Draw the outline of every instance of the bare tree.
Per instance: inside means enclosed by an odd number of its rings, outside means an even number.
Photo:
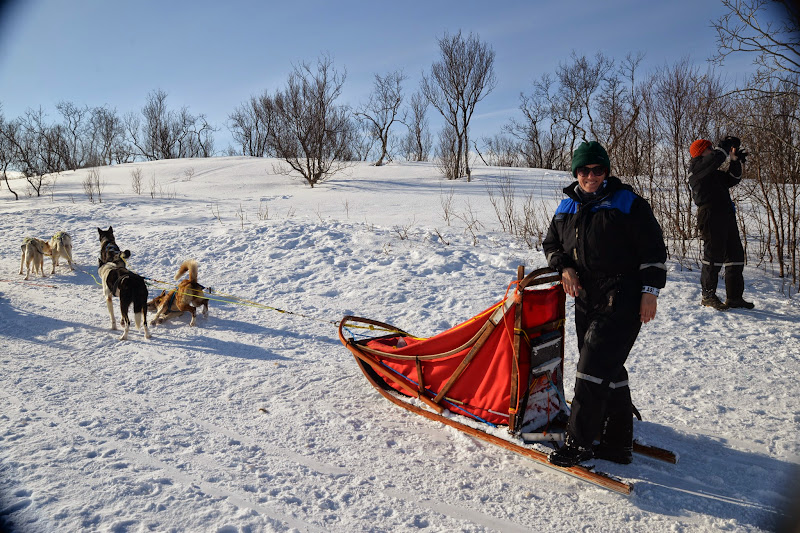
[[[0,106],[0,179],[6,182],[6,185],[10,193],[14,195],[16,201],[20,196],[11,188],[7,172],[14,161],[14,147],[9,139],[11,134],[7,130],[8,126],[2,113],[2,106]]]
[[[62,128],[64,153],[60,155],[64,161],[65,167],[72,170],[85,167],[87,157],[88,147],[86,144],[87,138],[87,125],[89,113],[88,107],[79,107],[72,103],[65,101],[61,101],[55,105],[63,119]]]
[[[558,65],[555,76],[546,73],[534,85],[531,94],[520,94],[520,109],[523,119],[513,119],[503,129],[518,140],[518,147],[527,166],[568,170],[572,151],[580,141],[597,140],[606,146],[611,155],[616,151],[616,143],[632,131],[637,119],[638,109],[628,93],[623,76],[614,72],[614,61],[599,53],[593,58],[578,55],[573,51],[569,61]],[[626,62],[625,67],[633,70],[638,62],[629,58],[630,64]]]
[[[96,167],[92,167],[82,182],[84,192],[88,200],[92,203],[94,203],[96,198],[97,202],[102,204],[102,191],[105,185],[104,181],[101,182],[99,169]]]
[[[41,108],[37,110],[28,109],[24,116],[6,124],[2,132],[8,145],[12,158],[12,165],[23,173],[28,183],[35,192],[37,196],[41,195],[42,188],[46,183],[46,174],[59,172],[66,169],[65,163],[62,156],[65,152],[63,135],[60,126],[52,126],[47,123],[45,112]]]
[[[516,138],[523,159],[528,167],[547,168],[562,170],[569,170],[570,150],[571,142],[568,142],[570,129],[565,121],[561,120],[558,115],[559,105],[556,93],[557,83],[553,77],[546,73],[534,85],[531,95],[520,94],[520,110],[523,116],[521,120],[513,119],[503,130]]]
[[[787,0],[721,0],[728,12],[712,24],[718,34],[718,52],[712,59],[721,65],[730,54],[750,54],[758,69],[752,80],[744,87],[734,89],[726,93],[725,97],[740,97],[752,100],[763,98],[772,99],[783,97],[794,98],[800,91],[800,14],[795,3]],[[796,137],[782,138],[772,129],[759,129],[758,134],[776,136],[776,141],[786,143],[794,151],[800,153],[800,140]],[[786,109],[788,119],[795,124],[800,123],[800,109]],[[769,124],[768,117],[761,116],[748,125],[754,127],[758,124]],[[756,105],[755,110],[764,109]],[[746,117],[738,117],[739,122]]]
[[[169,111],[166,103],[167,93],[159,89],[150,93],[146,103],[141,112],[144,118],[142,133],[143,139],[141,144],[133,141],[148,160],[170,159],[176,157],[175,148],[177,138],[180,133],[174,118],[174,114]]]
[[[569,124],[570,132],[570,152],[572,152],[577,144],[582,141],[596,140],[608,146],[608,139],[604,138],[594,115],[595,110],[594,101],[601,86],[613,68],[614,62],[598,51],[593,60],[583,56],[578,56],[573,50],[570,62],[559,64],[556,74],[559,85],[558,98],[555,105],[558,118]]]
[[[195,116],[190,114],[185,106],[177,115],[181,133],[177,138],[177,157],[210,157],[214,155],[214,139],[213,134],[218,130],[207,120],[206,115],[202,114]]]
[[[523,150],[519,145],[520,143],[508,135],[499,134],[492,137],[484,137],[482,140],[487,149],[484,163],[488,165],[511,167],[521,166],[523,162],[521,156]]]
[[[195,116],[189,113],[188,108],[184,107],[177,111],[169,110],[166,103],[167,93],[157,89],[149,94],[145,105],[141,111],[143,122],[134,114],[126,114],[125,125],[127,135],[140,154],[148,160],[156,160],[189,157],[207,157],[213,154],[213,134],[215,130],[203,115]]]
[[[381,166],[390,155],[388,149],[390,131],[395,122],[399,120],[398,114],[403,101],[402,84],[408,77],[401,71],[394,71],[382,76],[375,74],[373,90],[369,97],[368,102],[355,111],[354,115],[361,121],[365,122],[371,135],[379,144],[380,154],[374,165]]]
[[[658,103],[655,91],[651,88],[656,84],[655,75],[650,75],[642,85],[638,95],[638,104],[640,111],[638,119],[634,126],[635,143],[638,143],[640,154],[636,156],[637,163],[632,166],[638,170],[630,178],[643,196],[649,199],[654,211],[658,214],[662,196],[658,194],[659,184],[656,179],[657,169],[657,148],[660,142],[659,129],[660,116],[657,109]]]
[[[545,160],[543,145],[546,141],[543,130],[549,116],[550,107],[546,100],[539,94],[528,95],[520,94],[520,104],[519,108],[522,113],[523,119],[512,118],[509,124],[503,127],[504,131],[517,139],[517,145],[527,167],[547,168]],[[545,75],[544,82],[549,86],[550,78]]]
[[[607,141],[607,150],[617,169],[617,173],[633,176],[638,174],[640,164],[639,159],[640,155],[635,134],[635,127],[640,111],[640,96],[636,82],[636,72],[644,56],[640,53],[636,55],[628,54],[616,72],[609,74],[596,100],[599,122],[597,129]]]
[[[435,151],[435,165],[443,175],[449,179],[457,179],[452,176],[459,176],[459,169],[463,164],[463,159],[457,148],[459,141],[454,127],[449,124],[445,124],[438,137],[438,146]]]
[[[356,161],[366,161],[370,159],[370,154],[374,152],[374,147],[377,140],[372,132],[369,124],[365,121],[356,119],[353,126],[353,133],[352,138],[349,144],[352,155],[349,159]]]
[[[274,98],[276,118],[275,125],[275,134],[272,139],[274,151],[289,167],[291,171],[299,173],[311,187],[347,166],[347,159],[352,153],[348,145],[353,133],[353,127],[349,119],[350,112],[346,106],[337,104],[347,74],[336,71],[331,56],[323,55],[318,59],[315,71],[307,62],[295,67],[290,75],[285,88],[277,93]]]
[[[417,91],[410,99],[406,122],[408,131],[402,142],[403,151],[406,158],[410,161],[427,161],[433,145],[432,136],[430,132],[427,116],[428,103],[423,94]]]
[[[90,128],[92,132],[92,151],[97,161],[97,165],[108,165],[129,162],[133,156],[133,148],[126,142],[124,125],[121,118],[117,115],[116,110],[104,106],[91,109]]]
[[[730,55],[736,53],[752,54],[754,63],[758,68],[756,76],[747,91],[752,92],[768,92],[776,87],[776,81],[783,91],[800,92],[800,40],[798,36],[800,29],[800,12],[796,3],[789,0],[721,0],[723,6],[729,11],[711,24],[718,34],[718,52],[712,59],[721,64]]]
[[[238,108],[229,116],[229,128],[234,139],[241,148],[241,155],[260,157],[266,157],[272,155],[270,151],[270,137],[273,133],[275,118],[275,108],[273,98],[265,91],[262,95],[251,97],[249,101]]]
[[[470,34],[465,40],[460,31],[455,35],[446,34],[438,41],[441,54],[440,59],[432,64],[430,72],[422,78],[421,91],[434,108],[438,110],[448,125],[447,131],[455,136],[455,143],[445,142],[439,146],[452,146],[454,152],[447,167],[453,173],[445,175],[450,179],[458,179],[465,174],[470,181],[471,173],[469,166],[469,124],[477,104],[494,89],[496,82],[494,71],[495,52],[476,35]]]

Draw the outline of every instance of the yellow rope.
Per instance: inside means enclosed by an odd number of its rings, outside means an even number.
[[[270,306],[233,295],[218,293],[210,291],[211,294],[217,294],[217,298],[211,297],[206,293],[197,292],[190,289],[185,291],[178,291],[181,293],[197,296],[207,300],[246,306],[263,309],[276,311],[280,313],[293,315],[297,316],[321,323],[338,325],[339,323],[335,321],[324,320],[299,313]],[[394,329],[379,328],[371,325],[369,326],[347,326],[354,329],[366,329],[384,332],[399,332]],[[151,278],[147,278],[154,283],[170,289],[177,289],[177,286],[168,282]]]
[[[320,323],[338,325],[339,323],[335,321],[324,320],[299,313],[270,306],[246,299],[237,296],[213,292],[213,290],[208,290],[212,294],[217,294],[217,298],[211,297],[206,293],[200,293],[190,289],[186,291],[178,291],[185,294],[201,297],[210,301],[214,301],[263,309],[276,311],[280,313],[293,315],[308,319]],[[178,286],[171,282],[150,278],[144,278],[152,285],[157,285],[164,289],[177,290]],[[394,329],[379,328],[373,325],[365,326],[348,325],[347,327],[354,329],[365,329],[389,333],[398,333],[401,331]],[[91,276],[97,285],[102,285],[93,274],[82,269],[77,269]],[[127,268],[127,261],[123,259],[123,261]]]

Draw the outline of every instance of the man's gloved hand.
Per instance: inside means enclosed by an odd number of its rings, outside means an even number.
[[[739,161],[743,164],[746,162],[746,158],[748,154],[745,150],[737,148],[736,148],[734,152],[734,153]]]
[[[718,145],[721,148],[727,153],[729,153],[731,148],[739,149],[741,142],[739,138],[732,136],[727,136],[719,142]]]

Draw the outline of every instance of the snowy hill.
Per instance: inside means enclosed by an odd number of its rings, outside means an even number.
[[[312,189],[299,180],[275,173],[274,160],[232,157],[130,164],[100,169],[101,202],[89,203],[82,189],[87,170],[61,174],[43,197],[13,200],[5,190],[0,206],[4,240],[0,255],[0,523],[11,531],[203,531],[226,532],[295,531],[771,531],[784,519],[800,461],[800,396],[800,304],[780,293],[780,281],[747,266],[745,296],[756,301],[756,310],[719,312],[699,306],[699,272],[671,267],[655,321],[644,326],[628,362],[634,401],[645,419],[634,426],[637,439],[678,452],[677,466],[639,457],[629,466],[595,460],[596,467],[635,484],[629,498],[569,478],[393,406],[372,389],[336,336],[336,322],[347,313],[390,322],[416,335],[429,336],[464,320],[499,300],[521,263],[529,270],[546,265],[542,253],[501,232],[486,189],[499,178],[511,178],[520,197],[529,192],[553,210],[570,175],[539,170],[476,167],[473,183],[443,181],[432,164],[356,165]],[[200,283],[245,302],[211,300],[209,316],[190,329],[188,315],[152,328],[149,342],[133,328],[127,341],[116,341],[97,282],[98,228],[113,225],[119,246],[132,250],[131,269],[156,280],[171,280],[183,259],[198,259]],[[27,235],[47,238],[59,230],[71,233],[78,269],[24,282],[19,274],[20,244]],[[570,398],[577,354],[571,321],[567,329],[566,387]],[[132,191],[132,171],[141,169],[141,194]]]

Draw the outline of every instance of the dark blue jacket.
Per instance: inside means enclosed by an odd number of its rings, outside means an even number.
[[[628,185],[622,183],[618,178],[611,176],[606,181],[605,187],[597,199],[583,205],[576,191],[577,181],[562,190],[569,197],[561,202],[551,222],[543,247],[549,265],[560,272],[567,267],[575,268],[580,277],[609,278],[613,277],[636,278],[644,285],[663,289],[666,282],[666,251],[661,228],[654,216],[649,204]]]

